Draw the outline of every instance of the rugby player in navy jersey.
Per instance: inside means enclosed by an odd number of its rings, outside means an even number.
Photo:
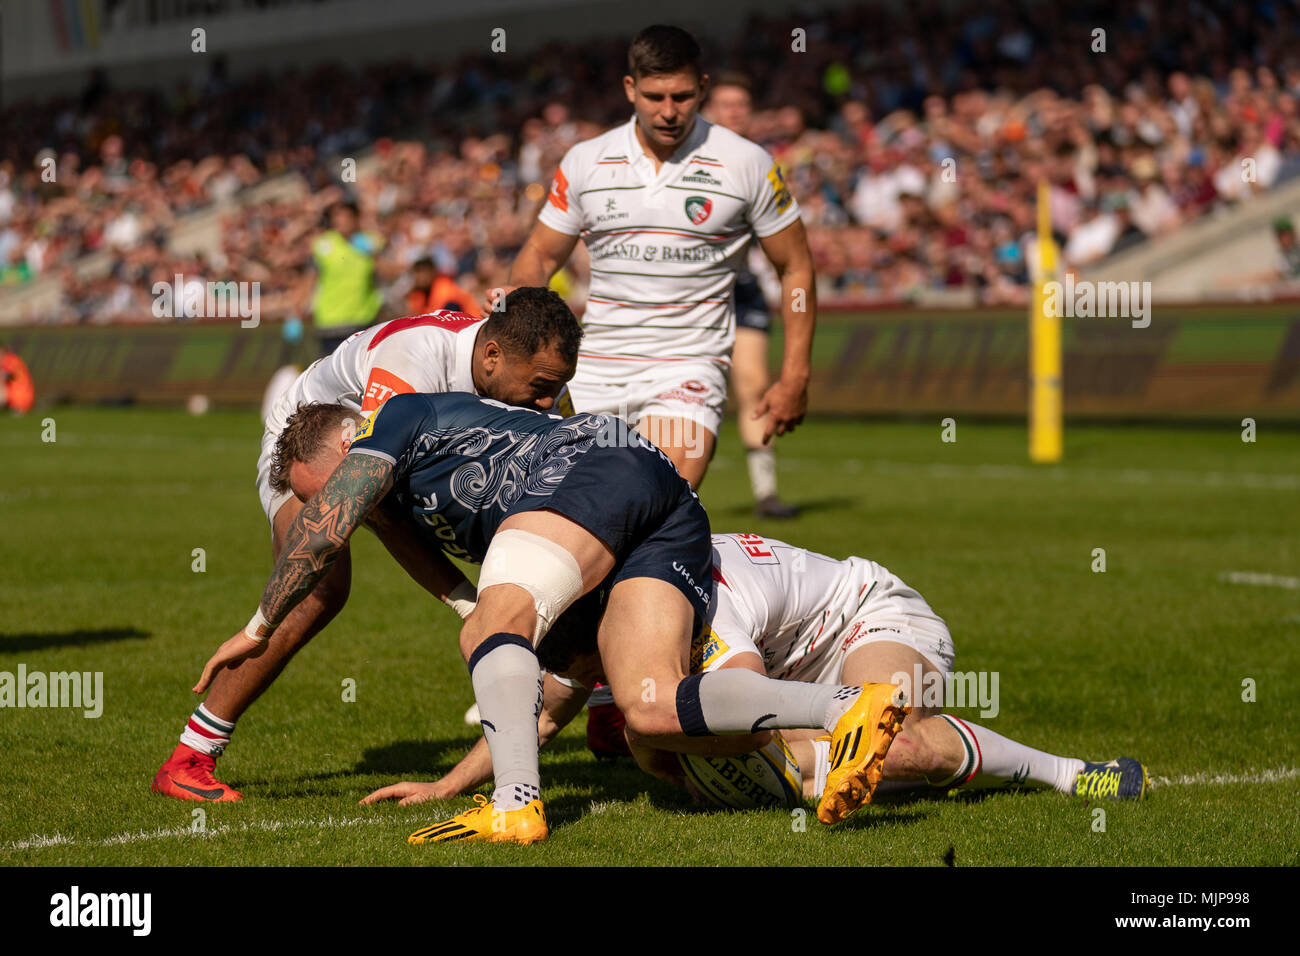
[[[297,457],[289,467],[290,487],[306,504],[296,517],[252,620],[210,658],[195,689],[201,693],[218,670],[264,650],[280,622],[313,588],[362,522],[387,497],[412,519],[430,545],[482,563],[477,602],[459,634],[494,770],[494,794],[466,812],[410,835],[413,844],[460,839],[531,844],[549,835],[540,794],[537,730],[542,684],[536,649],[557,617],[582,595],[601,584],[610,591],[596,639],[606,676],[631,731],[663,750],[688,751],[714,734],[751,734],[775,728],[825,728],[845,756],[828,781],[818,812],[824,822],[835,823],[871,799],[885,755],[909,708],[900,689],[890,684],[835,685],[780,681],[740,669],[688,676],[691,637],[705,618],[713,587],[710,529],[698,498],[667,457],[620,419],[606,415],[555,416],[461,393],[395,395],[354,435],[356,414],[340,404],[302,406],[285,432],[318,434],[314,454]]]

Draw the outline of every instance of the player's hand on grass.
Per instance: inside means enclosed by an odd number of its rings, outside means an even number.
[[[247,658],[259,656],[265,649],[266,641],[255,641],[242,630],[223,643],[205,665],[199,681],[193,688],[194,693],[201,693],[205,691],[220,668],[236,665]]]
[[[510,285],[501,285],[487,290],[482,306],[484,316],[489,316],[494,310],[498,301],[503,299],[518,286]],[[504,301],[500,307],[504,311]]]
[[[459,791],[446,783],[444,778],[438,781],[428,782],[404,781],[377,789],[358,802],[362,805],[375,803],[385,800],[398,799],[400,806],[414,805],[434,799],[445,799],[458,795]]]
[[[783,378],[774,383],[765,393],[753,414],[754,419],[767,417],[763,440],[765,444],[774,435],[782,435],[791,431],[802,422],[807,409],[807,382],[795,383]]]

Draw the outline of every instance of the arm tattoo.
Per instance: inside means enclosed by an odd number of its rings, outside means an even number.
[[[269,625],[276,626],[314,589],[370,511],[385,495],[391,486],[393,465],[373,454],[346,455],[318,492],[303,508],[289,528],[283,550],[272,572],[261,600],[261,607]]]

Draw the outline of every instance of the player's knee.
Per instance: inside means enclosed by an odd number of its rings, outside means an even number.
[[[733,368],[732,387],[738,406],[742,408],[751,409],[757,405],[767,385],[765,372],[759,370],[752,370],[747,367],[743,369],[738,365]]]
[[[616,700],[624,714],[628,728],[636,735],[643,737],[665,736],[681,732],[677,719],[672,694],[664,701],[656,691],[653,680],[647,679],[641,691],[629,701],[626,694],[620,702],[616,694]]]
[[[512,602],[504,607],[495,601],[493,606],[484,607],[481,600],[463,623],[459,637],[459,647],[463,659],[468,661],[476,648],[491,635],[504,633],[530,638],[535,632],[537,616],[531,604]]]
[[[583,594],[583,575],[581,566],[568,550],[546,537],[519,528],[510,528],[497,533],[484,559],[478,585],[478,600],[474,614],[491,615],[493,633],[504,631],[525,636],[536,645],[563,611]]]

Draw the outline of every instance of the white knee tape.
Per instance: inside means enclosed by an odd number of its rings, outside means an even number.
[[[495,535],[484,558],[478,584],[479,595],[492,585],[509,584],[524,588],[533,598],[537,619],[532,640],[535,645],[547,633],[554,622],[583,592],[582,572],[575,558],[563,547],[544,537],[520,529],[508,529]]]

